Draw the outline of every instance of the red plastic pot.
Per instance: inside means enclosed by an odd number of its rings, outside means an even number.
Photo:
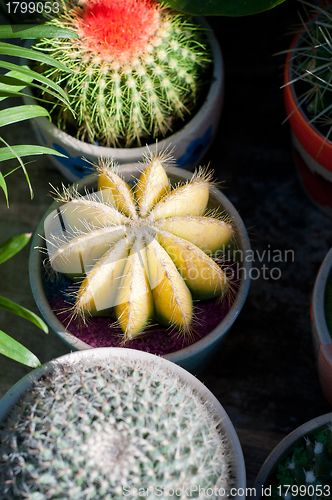
[[[292,51],[299,42],[301,33],[294,38],[287,56],[286,61],[284,75],[284,102],[286,111],[291,128],[293,145],[295,158],[302,185],[310,198],[316,206],[332,217],[332,142],[326,139],[315,127],[301,109],[298,98],[295,92],[294,85],[290,83],[293,79],[292,70]]]

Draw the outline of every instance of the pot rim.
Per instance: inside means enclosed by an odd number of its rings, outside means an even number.
[[[42,258],[41,252],[36,250],[46,245],[43,239],[44,229],[44,221],[47,215],[54,210],[56,203],[55,201],[45,213],[40,222],[34,234],[32,241],[29,260],[29,270],[30,284],[35,301],[42,315],[50,326],[60,337],[66,344],[75,349],[90,349],[91,346],[82,341],[66,330],[64,326],[53,312],[46,297],[44,289],[42,285],[42,268],[41,264]],[[240,285],[234,301],[230,309],[224,319],[207,335],[193,344],[177,351],[161,356],[173,362],[183,362],[199,351],[207,346],[215,343],[221,336],[227,333],[239,314],[244,304],[249,290],[250,282],[250,272],[252,265],[251,261],[244,260],[242,264],[244,278],[242,277]],[[244,224],[240,216],[233,205],[220,190],[216,190],[211,193],[212,197],[215,196],[218,204],[222,206],[234,220],[239,236],[239,245],[245,257],[251,249],[249,238]],[[166,167],[166,171],[175,181],[182,180],[188,180],[192,178],[193,173],[176,167]],[[128,164],[121,167],[121,172],[128,180],[133,174],[133,169],[138,172],[138,164]],[[77,186],[83,186],[87,183],[87,179],[91,182],[96,176],[93,174],[74,184]]]
[[[328,170],[332,173],[331,155],[332,157],[332,142],[323,136],[312,123],[309,123],[310,119],[306,116],[302,110],[292,82],[293,78],[292,68],[293,64],[293,51],[301,39],[301,35],[306,32],[303,29],[294,36],[286,57],[284,72],[283,93],[286,112],[287,116],[286,120],[288,120],[295,135],[310,156],[318,161]]]
[[[42,128],[65,145],[82,152],[82,155],[92,155],[102,157],[108,157],[114,155],[119,163],[127,163],[131,160],[129,152],[132,151],[132,156],[141,157],[146,153],[146,146],[153,152],[163,149],[172,144],[181,141],[184,136],[191,135],[192,131],[210,114],[210,110],[214,105],[214,103],[220,92],[220,86],[223,86],[224,76],[224,65],[221,50],[217,39],[211,27],[204,17],[196,17],[197,22],[202,25],[206,33],[211,48],[213,68],[211,83],[205,99],[201,106],[188,122],[176,132],[170,134],[166,137],[155,140],[150,144],[145,146],[124,148],[99,146],[84,142],[59,129],[55,124],[46,117],[38,117],[36,120]],[[30,105],[33,100],[31,91],[27,88],[28,97],[22,96],[25,103]]]
[[[292,432],[285,436],[271,452],[264,462],[258,474],[253,487],[256,489],[256,499],[261,499],[262,487],[265,487],[267,482],[275,470],[276,467],[281,460],[285,459],[293,447],[301,440],[303,436],[317,430],[318,431],[325,426],[328,422],[332,422],[332,412],[316,417],[306,422],[292,431]]]
[[[126,348],[106,347],[101,348],[93,348],[83,351],[78,351],[69,353],[45,363],[42,368],[36,368],[19,380],[3,397],[0,401],[0,424],[6,417],[11,409],[22,395],[33,387],[34,382],[43,376],[52,373],[56,367],[79,363],[83,361],[87,363],[95,358],[103,360],[110,360],[114,357],[123,360],[135,358],[134,359],[146,361],[160,368],[170,376],[176,375],[196,391],[202,399],[207,401],[211,404],[215,417],[220,423],[226,436],[233,453],[234,467],[234,471],[236,474],[236,489],[243,488],[245,492],[246,479],[245,464],[241,445],[233,424],[225,410],[218,400],[213,394],[202,382],[189,372],[177,365],[159,356],[144,352]],[[236,495],[235,499],[244,498],[244,495]]]
[[[325,308],[324,301],[326,285],[329,277],[332,271],[332,247],[325,257],[319,269],[315,282],[312,294],[311,305],[311,316],[312,322],[315,326],[320,341],[325,345],[332,344],[332,339],[326,323]]]

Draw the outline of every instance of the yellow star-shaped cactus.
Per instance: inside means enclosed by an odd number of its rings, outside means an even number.
[[[207,210],[210,189],[213,185],[210,174],[203,170],[197,171],[189,182],[172,187],[163,165],[168,155],[158,154],[145,159],[144,169],[135,185],[131,188],[118,174],[115,165],[102,162],[98,168],[98,192],[82,195],[73,190],[66,190],[60,198],[62,203],[57,213],[58,217],[47,221],[48,246],[50,261],[55,270],[82,280],[75,299],[74,313],[83,316],[108,314],[113,311],[123,332],[125,341],[140,335],[151,320],[179,329],[185,334],[189,332],[193,316],[193,299],[204,299],[225,294],[229,286],[228,278],[220,265],[211,257],[232,239],[236,230],[230,217]]]

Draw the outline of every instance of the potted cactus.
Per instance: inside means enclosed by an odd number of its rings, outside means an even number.
[[[287,55],[284,74],[284,100],[289,123],[291,127],[295,158],[300,177],[304,188],[313,202],[328,215],[332,215],[332,169],[331,165],[332,149],[331,121],[332,115],[332,93],[331,89],[332,73],[330,50],[330,41],[332,30],[331,4],[329,4],[324,8],[301,1],[304,5],[312,8],[308,21],[303,23],[303,27],[293,40]]]
[[[256,499],[267,497],[275,500],[282,498],[288,499],[297,498],[327,498],[331,497],[332,479],[332,413],[328,413],[303,424],[284,438],[271,453],[264,463],[255,481]]]
[[[39,50],[44,50],[68,65],[74,72],[75,77],[67,79],[59,72],[54,72],[44,67],[38,69],[65,87],[77,113],[76,121],[65,113],[54,111],[54,121],[58,127],[42,119],[33,120],[38,140],[44,145],[52,145],[67,156],[68,160],[52,160],[69,180],[74,181],[88,173],[82,157],[88,158],[95,163],[100,156],[115,158],[119,164],[137,161],[146,151],[146,143],[154,145],[156,137],[163,148],[170,144],[176,147],[177,166],[191,170],[199,163],[214,138],[219,120],[223,101],[224,79],[222,55],[217,41],[207,22],[202,18],[193,20],[193,16],[215,15],[240,16],[257,13],[274,7],[284,0],[258,0],[229,2],[217,0],[204,2],[141,0],[91,0],[84,2],[73,0],[60,0],[61,13],[56,12],[49,20],[50,25],[70,27],[79,35],[79,41],[62,43],[42,41],[38,44]]]
[[[206,387],[193,376],[173,363],[153,355],[125,349],[103,348],[72,353],[50,362],[27,375],[1,400],[0,409],[1,430],[0,435],[0,497],[4,500],[25,498],[38,499],[62,498],[107,500],[163,497],[178,498],[185,496],[215,499],[225,497],[231,490],[235,499],[242,498],[245,490],[245,469],[243,455],[235,430],[224,409]]]
[[[332,275],[331,271],[332,267],[332,248],[327,254],[319,269],[312,294],[311,305],[311,324],[315,355],[317,362],[318,372],[321,386],[325,396],[332,406]]]
[[[70,28],[79,35],[76,40],[39,40],[34,47],[65,63],[72,71],[71,76],[42,64],[37,67],[37,71],[62,86],[67,93],[75,113],[76,117],[56,107],[50,110],[54,123],[39,118],[33,121],[40,143],[51,146],[70,158],[54,162],[70,181],[74,181],[89,173],[83,157],[95,162],[101,157],[113,157],[119,164],[137,162],[147,152],[146,143],[155,152],[156,137],[161,148],[171,144],[176,147],[176,158],[178,166],[192,170],[198,163],[209,146],[216,131],[222,105],[224,82],[222,57],[216,38],[204,19],[198,21],[151,0],[91,0],[81,3],[71,0],[61,0],[59,13],[52,15],[48,21],[51,26]]]
[[[193,174],[174,167],[164,166],[168,156],[152,154],[145,162],[145,168],[129,165],[121,167],[125,177],[121,178],[113,164],[103,162],[98,168],[97,174],[81,181],[81,195],[77,189],[66,189],[48,211],[36,231],[30,258],[30,280],[35,300],[46,321],[72,348],[87,349],[91,342],[94,347],[126,344],[136,348],[150,349],[154,353],[163,354],[190,370],[201,368],[205,359],[210,356],[229,330],[245,300],[250,283],[250,263],[246,257],[250,247],[245,228],[235,209],[213,184],[211,174],[201,170]],[[45,239],[51,269],[80,281],[75,290],[71,306],[66,305],[71,296],[66,295],[60,303],[51,304],[58,310],[67,307],[67,331],[52,309],[44,289],[53,292],[42,278],[42,254],[34,248],[45,248]],[[224,252],[230,260],[236,246],[240,262],[219,262]],[[83,320],[106,314],[111,317],[89,320],[87,330],[77,322],[77,316]],[[91,193],[91,187],[98,183],[99,191]],[[135,178],[136,182],[131,188],[126,181]],[[117,329],[110,330],[110,326],[115,320]],[[233,274],[233,281],[225,269]],[[70,286],[63,282],[65,289]]]

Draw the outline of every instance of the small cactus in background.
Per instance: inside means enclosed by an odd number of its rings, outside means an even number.
[[[226,491],[235,484],[232,470],[234,459],[227,438],[208,403],[179,378],[152,362],[111,358],[113,360],[99,365],[56,368],[54,373],[37,381],[32,391],[25,394],[2,427],[0,435],[0,499],[7,500],[28,498],[32,500],[64,499],[79,500],[116,500],[144,498],[184,498],[191,487],[192,497],[198,497],[198,487],[205,498],[220,498],[218,493],[222,488]]]
[[[279,464],[275,476],[273,483],[272,497],[275,499],[280,498],[285,498],[286,500],[302,498],[330,498],[332,491],[332,423],[322,430],[305,437],[302,440],[294,449],[288,457]]]
[[[223,269],[213,257],[221,249],[235,236],[234,224],[228,215],[217,210],[207,210],[209,192],[213,186],[210,173],[199,169],[189,182],[172,187],[162,164],[168,159],[166,154],[157,154],[145,159],[145,167],[139,179],[132,188],[119,176],[114,165],[103,162],[98,168],[98,192],[82,196],[74,190],[66,190],[58,197],[62,204],[57,212],[50,214],[45,222],[45,233],[50,263],[55,270],[75,278],[83,278],[76,297],[73,315],[87,316],[114,313],[127,341],[141,334],[150,321],[156,320],[161,324],[179,329],[185,335],[190,335],[193,316],[193,299],[204,299],[219,296],[223,297],[230,289],[230,281]]]
[[[53,25],[72,29],[80,36],[76,40],[41,40],[35,47],[48,53],[73,71],[69,76],[51,68],[38,68],[65,89],[78,119],[75,124],[67,111],[60,110],[57,117],[58,125],[63,130],[72,125],[78,129],[77,138],[107,146],[136,146],[141,144],[142,138],[163,136],[174,128],[177,120],[183,120],[194,108],[202,86],[201,74],[210,63],[209,49],[204,45],[201,27],[191,22],[188,17],[166,8],[151,0],[88,0],[81,2],[70,0],[59,0],[61,12],[48,22]]]
[[[303,109],[307,117],[307,121],[317,127],[327,140],[331,141],[332,135],[332,67],[331,60],[332,10],[330,2],[322,2],[321,6],[318,4],[308,2],[305,0],[300,0],[304,7],[309,7],[310,11],[304,14],[309,18],[305,23],[300,15],[302,32],[297,43],[291,50],[292,55],[291,60],[292,68],[291,81],[286,85],[295,85],[296,93],[298,97],[299,106]]]

